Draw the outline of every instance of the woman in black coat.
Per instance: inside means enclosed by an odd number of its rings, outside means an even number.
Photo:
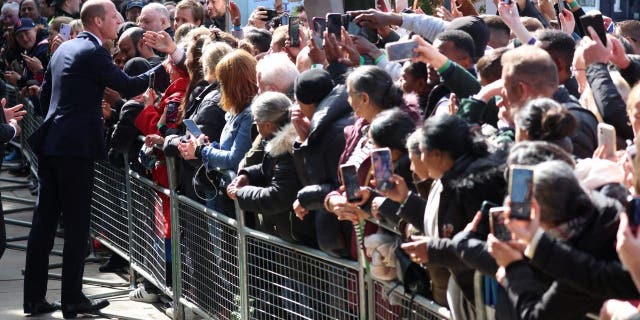
[[[293,212],[292,205],[296,198],[297,192],[302,186],[297,175],[292,154],[294,144],[297,134],[289,118],[289,109],[291,102],[284,94],[273,92],[265,92],[257,97],[252,104],[252,113],[259,132],[266,144],[262,163],[241,169],[236,177],[227,188],[227,193],[232,199],[236,199],[241,209],[257,213],[256,225],[258,230],[275,235],[287,241],[300,243],[315,247],[315,233],[313,216],[308,216],[301,220],[297,218]]]
[[[317,234],[319,247],[329,254],[336,256],[348,256],[349,250],[341,234],[350,233],[352,226],[348,224],[341,224],[333,214],[326,212],[323,206],[323,202],[327,193],[339,187],[338,168],[338,162],[345,145],[344,128],[353,123],[352,110],[347,100],[347,94],[344,86],[340,85],[335,88],[330,75],[323,70],[313,69],[300,74],[294,85],[296,99],[300,108],[292,112],[292,122],[298,134],[298,141],[294,142],[293,155],[296,169],[303,186],[299,191],[293,205],[295,212],[299,219],[313,212],[315,216],[316,230],[324,231]]]

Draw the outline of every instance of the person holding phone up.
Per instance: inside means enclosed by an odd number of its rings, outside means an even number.
[[[500,266],[496,275],[499,282],[506,286],[511,301],[521,319],[575,319],[589,312],[598,312],[605,299],[612,297],[631,299],[640,296],[628,273],[621,268],[614,244],[618,227],[618,215],[623,209],[620,203],[596,192],[586,193],[569,165],[560,161],[547,161],[533,167],[533,196],[530,207],[530,216],[515,218],[511,206],[511,200],[507,200],[505,224],[517,240],[502,242],[491,235],[487,236],[489,252]],[[540,277],[543,273],[550,278]]]

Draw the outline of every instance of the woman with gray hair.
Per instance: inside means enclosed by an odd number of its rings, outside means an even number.
[[[227,193],[230,198],[237,200],[241,209],[257,213],[256,228],[261,231],[275,235],[285,240],[315,246],[314,217],[310,215],[301,220],[296,218],[292,210],[292,204],[296,198],[297,192],[302,186],[297,175],[292,156],[293,147],[297,134],[290,121],[289,110],[291,102],[287,96],[278,92],[265,92],[256,97],[251,106],[254,121],[265,145],[265,153],[261,164],[250,166],[240,170],[237,177],[233,180],[227,188]]]
[[[619,267],[619,260],[615,250],[615,242],[618,223],[618,214],[623,209],[618,202],[594,192],[588,194],[580,184],[571,167],[565,161],[548,161],[534,166],[532,213],[531,220],[506,219],[505,223],[519,241],[501,242],[490,234],[488,242],[489,251],[500,267],[497,273],[498,280],[504,285],[509,294],[510,301],[521,319],[577,319],[591,312],[598,312],[603,302],[614,292],[618,292],[625,287],[625,282],[633,285],[630,276]],[[510,210],[508,206],[505,215],[509,216]],[[626,292],[630,295],[635,292]]]

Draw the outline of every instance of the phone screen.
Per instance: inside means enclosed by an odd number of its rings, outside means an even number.
[[[202,132],[193,120],[189,119],[184,119],[183,122],[185,125],[186,129],[192,136],[196,138],[202,134]]]
[[[417,42],[413,40],[409,40],[407,41],[388,43],[385,47],[389,61],[403,61],[412,59],[415,55],[414,50],[417,46]]]
[[[327,20],[324,18],[315,17],[312,19],[313,29],[313,40],[315,44],[315,46],[319,49],[323,49],[323,46],[324,32],[327,28]]]
[[[289,22],[288,27],[290,46],[293,47],[299,47],[300,45],[299,24],[299,22],[298,17],[290,17],[288,18]]]
[[[505,219],[504,213],[505,211],[505,207],[496,207],[489,210],[490,218],[490,228],[491,232],[495,237],[501,241],[508,241],[512,239],[511,233],[506,227],[504,223]]]
[[[531,202],[533,189],[533,171],[529,168],[515,166],[511,168],[510,177],[510,184],[511,216],[512,218],[526,220],[530,219]]]
[[[355,165],[342,165],[340,168],[342,176],[342,180],[346,190],[347,200],[350,202],[356,202],[361,200],[361,197],[356,196],[356,194],[359,190],[359,185],[357,177],[357,173]]]
[[[393,184],[391,180],[393,173],[393,168],[391,158],[391,153],[389,148],[381,148],[373,150],[371,154],[372,158],[372,164],[374,171],[374,175],[376,183],[376,188],[383,191],[393,189]]]
[[[327,29],[328,33],[331,33],[335,35],[337,40],[341,40],[342,15],[338,13],[331,13],[327,15]]]

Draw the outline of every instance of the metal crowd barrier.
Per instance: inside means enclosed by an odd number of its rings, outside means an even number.
[[[431,301],[418,296],[413,299],[397,285],[391,294],[397,301],[393,306],[383,297],[392,284],[371,279],[360,266],[360,262],[331,258],[321,251],[284,241],[276,237],[245,227],[242,214],[236,213],[237,220],[209,208],[170,189],[161,188],[134,172],[115,168],[104,161],[96,165],[93,222],[93,233],[101,241],[129,260],[135,270],[170,296],[180,297],[174,300],[206,319],[449,319],[448,312]],[[167,263],[163,238],[158,232],[164,222],[160,219],[163,201],[171,201],[172,227],[172,267]],[[173,158],[167,163],[171,182],[175,180]],[[172,281],[174,286],[167,285],[170,272]],[[176,319],[180,319],[180,312],[176,312]]]

